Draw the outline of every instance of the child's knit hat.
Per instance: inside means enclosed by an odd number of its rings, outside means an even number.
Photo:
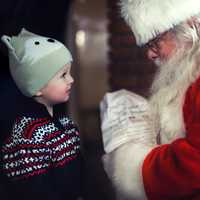
[[[72,58],[71,54],[67,48],[60,42],[54,39],[41,36],[30,32],[24,29],[22,29],[19,35],[11,37],[5,35],[1,38],[8,48],[9,52],[9,65],[11,74],[16,84],[22,93],[26,96],[30,97],[36,94],[36,92],[43,88],[48,82],[64,65],[72,62]]]

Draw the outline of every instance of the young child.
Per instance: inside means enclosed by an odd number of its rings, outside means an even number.
[[[53,113],[53,105],[65,102],[69,99],[70,91],[73,81],[70,71],[72,59],[70,52],[63,44],[56,40],[31,33],[23,29],[19,35],[11,37],[3,36],[2,40],[8,48],[9,54],[10,71],[13,79],[19,89],[27,98],[26,104],[22,110],[17,114],[6,138],[1,146],[1,180],[3,183],[3,189],[6,196],[2,199],[39,200],[75,200],[80,196],[81,174],[81,165],[80,142],[79,132],[76,125],[70,119],[65,116],[55,117]]]

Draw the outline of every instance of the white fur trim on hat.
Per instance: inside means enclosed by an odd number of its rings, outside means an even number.
[[[200,11],[200,1],[198,0],[140,0],[120,0],[121,12],[122,16],[131,28],[135,36],[137,45],[141,46],[157,36],[157,35],[166,31],[193,16],[197,15]]]

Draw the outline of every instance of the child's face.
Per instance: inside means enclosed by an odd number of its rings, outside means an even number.
[[[69,99],[70,91],[72,84],[74,81],[70,73],[71,68],[71,64],[65,64],[62,69],[58,71],[56,75],[51,79],[45,87],[40,90],[40,95],[45,102],[49,105],[52,105],[65,102]]]

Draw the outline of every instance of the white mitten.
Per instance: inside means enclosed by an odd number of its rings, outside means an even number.
[[[142,143],[151,145],[156,143],[156,136],[153,117],[151,113],[150,106],[146,99],[136,94],[123,89],[112,93],[107,93],[104,97],[100,104],[101,118],[101,128],[103,136],[104,149],[107,154],[112,151],[116,148],[123,144],[132,140],[137,144]]]

